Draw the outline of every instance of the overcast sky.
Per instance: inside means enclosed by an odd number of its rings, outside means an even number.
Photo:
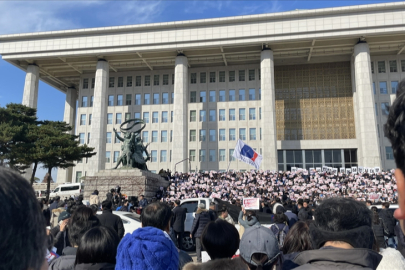
[[[166,0],[156,1],[78,1],[38,1],[34,0],[28,1],[22,1],[0,0],[0,35],[31,32],[58,30],[137,24],[209,18],[288,11],[298,9],[315,9],[319,8],[389,2],[395,1],[324,1],[320,0],[316,1],[224,1],[192,1],[188,0],[180,1],[170,1]],[[25,73],[17,68],[0,59],[0,106],[4,106],[10,102],[21,103],[22,99]],[[40,120],[63,120],[63,116],[65,95],[50,86],[40,82],[38,100],[38,116]],[[36,176],[42,180],[45,174],[45,170],[39,169]],[[56,170],[52,172],[54,181],[56,178]]]

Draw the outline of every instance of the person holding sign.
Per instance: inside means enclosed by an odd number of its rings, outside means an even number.
[[[258,220],[254,211],[250,210],[245,210],[245,206],[242,206],[242,211],[240,211],[238,219],[238,222],[246,229],[251,227],[255,225],[260,225],[259,221]],[[243,219],[243,216],[247,217],[246,218],[246,220]]]

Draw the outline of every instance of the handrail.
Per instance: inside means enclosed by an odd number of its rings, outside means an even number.
[[[176,163],[174,169],[174,174],[176,172],[176,168],[177,164],[184,162],[185,160],[189,160],[189,166],[191,169],[191,163],[190,158],[185,158],[187,159],[184,159]]]

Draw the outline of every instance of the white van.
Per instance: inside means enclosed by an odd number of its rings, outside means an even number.
[[[54,191],[51,191],[50,196],[50,198],[54,198],[54,197],[58,196],[62,199],[66,198],[64,197],[79,196],[81,193],[83,196],[84,190],[84,185],[81,183],[66,183],[56,187]]]

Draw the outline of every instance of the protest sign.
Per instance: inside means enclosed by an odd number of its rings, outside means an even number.
[[[259,210],[260,206],[260,199],[258,198],[243,198],[243,204],[246,210]]]

